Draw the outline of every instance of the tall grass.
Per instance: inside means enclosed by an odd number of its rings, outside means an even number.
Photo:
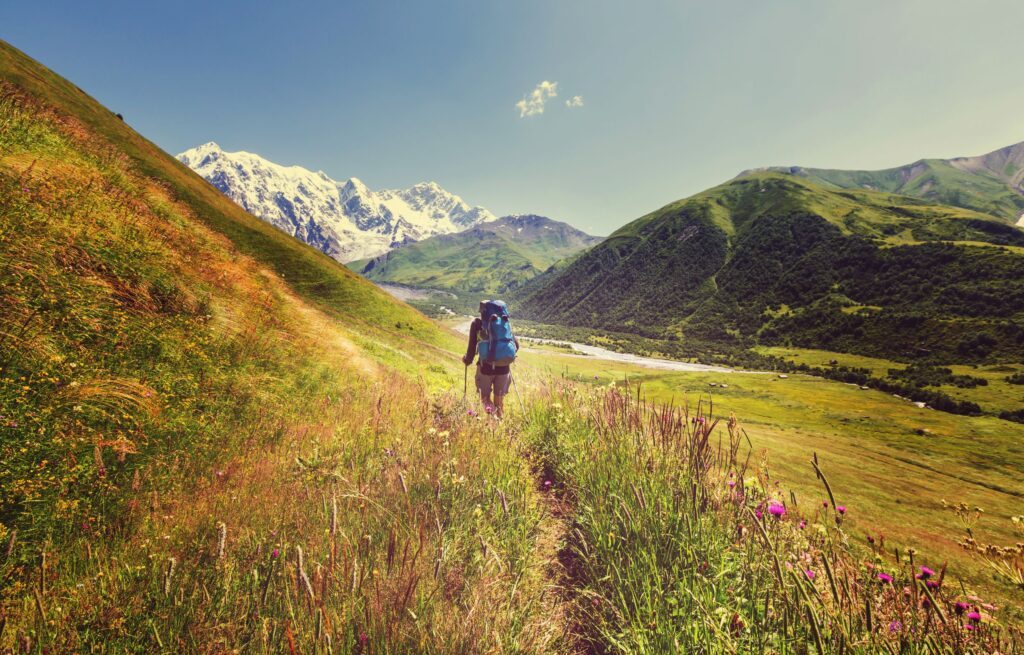
[[[573,506],[571,537],[565,554],[577,588],[575,621],[594,652],[636,653],[837,652],[947,653],[1014,652],[1024,646],[1020,630],[1000,624],[996,608],[947,581],[943,564],[923,561],[874,537],[861,549],[843,529],[844,518],[858,508],[843,506],[840,490],[830,488],[826,477],[827,462],[810,461],[808,474],[817,475],[822,484],[818,498],[795,498],[773,479],[766,460],[752,454],[735,416],[722,425],[705,404],[695,408],[646,405],[634,389],[593,390],[579,386],[557,386],[535,410],[525,434],[554,490]]]

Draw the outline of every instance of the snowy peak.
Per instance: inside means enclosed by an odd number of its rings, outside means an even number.
[[[249,212],[319,249],[342,262],[379,255],[398,245],[440,234],[457,232],[495,219],[494,215],[482,207],[471,207],[460,197],[447,191],[435,182],[424,182],[405,189],[374,191],[356,177],[343,181],[335,181],[322,171],[314,172],[300,166],[282,166],[253,153],[243,152],[226,152],[216,143],[212,141],[178,154],[178,159],[191,168]]]

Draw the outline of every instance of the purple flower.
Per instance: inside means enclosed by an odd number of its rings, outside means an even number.
[[[275,548],[272,552],[271,554],[274,559],[278,558],[280,554],[280,553],[279,549]]]
[[[827,509],[830,506],[828,501],[824,501],[823,499],[822,504],[823,508]]]
[[[846,512],[846,507],[841,505],[836,507],[836,509],[840,515],[844,515]]]
[[[891,584],[893,581],[893,577],[886,573],[882,572],[877,575],[877,579],[882,582],[886,584]]]
[[[900,621],[892,621],[889,625],[889,631],[894,633],[901,631],[902,625]]]
[[[961,615],[969,609],[969,604],[961,601],[955,602],[954,610],[957,615]]]
[[[805,520],[801,520],[798,525],[798,526],[800,529],[804,529],[806,526],[806,522]]]
[[[477,413],[473,410],[471,409],[467,411],[467,415],[471,417],[475,416],[476,414]]]
[[[927,580],[926,583],[927,588],[932,590],[937,589],[939,588],[940,584],[938,581],[934,580]]]
[[[730,488],[734,488],[736,484],[735,481],[731,480],[729,480],[728,483],[727,483]]]
[[[920,566],[920,572],[918,576],[915,577],[920,580],[927,580],[935,574],[933,570],[925,566]]]
[[[756,509],[754,513],[757,519],[762,519],[763,515],[762,511],[760,509]]]
[[[971,611],[967,616],[968,620],[972,623],[979,623],[982,617],[980,613],[976,611]]]
[[[552,485],[553,484],[551,480],[545,480],[543,484],[545,488],[550,488]]]
[[[768,510],[771,515],[777,518],[781,518],[786,514],[786,509],[784,505],[780,503],[776,502],[772,502],[769,506]]]
[[[808,579],[812,581],[815,579],[815,572],[809,569],[804,571],[805,574]]]

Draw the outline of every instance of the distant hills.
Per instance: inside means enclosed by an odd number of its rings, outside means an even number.
[[[838,170],[799,167],[775,167],[744,172],[739,177],[758,171],[782,172],[802,177],[831,187],[858,188],[892,192],[928,200],[933,202],[971,209],[1024,224],[1024,141],[980,156],[946,159],[923,159],[908,165],[876,171]]]
[[[434,236],[393,250],[376,258],[351,262],[350,267],[374,281],[440,289],[490,293],[503,293],[516,288],[543,272],[558,262],[600,242],[600,238],[589,235],[567,224],[538,215],[511,215],[457,233]]]
[[[794,173],[753,172],[665,207],[629,223],[567,265],[537,277],[516,304],[520,315],[547,323],[631,332],[656,338],[683,339],[717,348],[741,348],[760,343],[787,344],[904,359],[914,357],[968,361],[1024,359],[1024,232],[1013,225],[1008,181],[991,202],[1007,209],[997,216],[902,195],[840,186],[861,187],[869,181],[855,173],[842,175],[799,169]],[[930,169],[958,172],[965,188],[981,189],[981,181],[971,188],[964,175],[998,184],[986,166],[1000,165],[996,155]],[[988,196],[980,192],[969,197],[981,206]]]
[[[210,142],[181,153],[176,157],[250,213],[342,262],[379,255],[399,245],[436,235],[457,232],[495,219],[494,215],[482,207],[471,207],[459,197],[431,182],[417,184],[407,189],[373,191],[357,178],[340,181],[333,180],[322,171],[314,172],[299,166],[282,166],[253,153],[224,151],[217,143]]]

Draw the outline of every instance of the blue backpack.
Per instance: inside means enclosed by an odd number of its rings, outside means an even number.
[[[508,366],[515,360],[517,352],[511,325],[509,318],[507,305],[501,301],[488,301],[480,302],[481,320],[481,332],[478,339],[477,348],[480,362],[485,362],[493,366]]]

